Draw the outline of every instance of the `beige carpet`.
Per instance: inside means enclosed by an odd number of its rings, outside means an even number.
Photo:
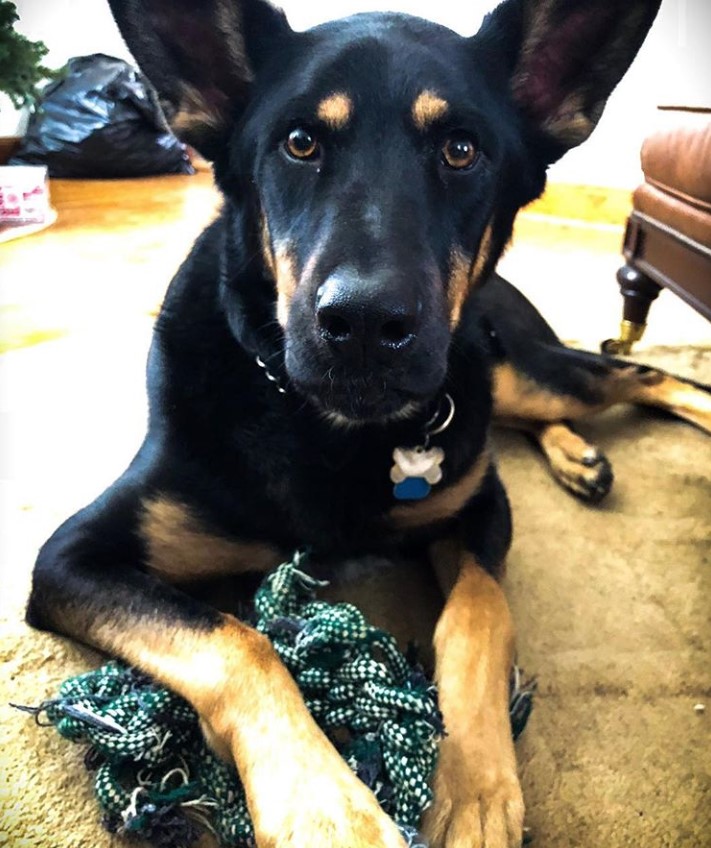
[[[655,848],[709,848],[711,835],[711,439],[687,425],[630,408],[612,412],[583,429],[607,451],[617,473],[614,491],[604,504],[590,509],[556,487],[523,436],[501,434],[501,468],[514,508],[515,540],[506,586],[518,625],[520,662],[539,678],[539,693],[531,722],[519,745],[522,776],[534,846],[541,848],[649,846]],[[28,630],[20,621],[32,557],[44,537],[85,492],[64,499],[60,485],[37,494],[38,505],[24,492],[14,493],[4,514],[2,584],[0,727],[0,844],[20,848],[97,848],[121,844],[101,831],[79,750],[4,705],[10,700],[33,704],[53,694],[62,679],[93,664],[95,656],[60,639]],[[647,361],[711,382],[710,352],[659,351]],[[48,454],[82,450],[81,427],[70,442],[35,448]],[[693,708],[699,703],[707,705],[705,714]]]

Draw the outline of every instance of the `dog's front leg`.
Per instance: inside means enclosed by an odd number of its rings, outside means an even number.
[[[131,659],[160,678],[193,703],[199,713],[207,737],[218,751],[235,759],[245,790],[259,848],[402,848],[402,840],[392,821],[381,811],[372,793],[355,777],[307,711],[297,687],[266,638],[229,616],[224,616],[221,624],[209,633],[175,630],[170,634],[145,633],[133,650]]]
[[[433,563],[449,595],[435,631],[436,676],[447,735],[441,744],[439,761],[434,780],[435,799],[425,818],[425,828],[434,848],[512,848],[521,844],[524,807],[518,778],[508,708],[509,677],[513,660],[514,630],[507,602],[497,581],[480,565],[472,554],[454,543],[434,546]]]
[[[195,601],[151,575],[126,567],[98,568],[89,556],[80,556],[80,546],[89,547],[79,533],[66,532],[67,544],[47,545],[40,556],[27,615],[31,624],[67,634],[135,665],[189,701],[197,711],[209,742],[222,754],[233,759],[243,782],[259,848],[403,848],[403,841],[393,822],[383,813],[371,792],[358,780],[311,717],[297,687],[267,638],[238,620]]]

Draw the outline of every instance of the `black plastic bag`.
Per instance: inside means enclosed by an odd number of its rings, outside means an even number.
[[[71,58],[66,65],[66,75],[44,88],[37,113],[31,117],[26,136],[9,164],[47,165],[51,177],[100,178],[134,177],[168,173],[194,173],[185,147],[172,133],[162,112],[154,89],[141,73],[123,60],[101,54]]]

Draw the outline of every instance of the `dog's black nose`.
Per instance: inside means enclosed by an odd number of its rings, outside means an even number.
[[[420,317],[420,305],[412,290],[413,286],[408,286],[384,275],[367,277],[351,272],[339,272],[329,277],[318,289],[316,303],[316,316],[321,337],[340,353],[360,357],[374,354],[393,356],[407,349],[416,338]]]

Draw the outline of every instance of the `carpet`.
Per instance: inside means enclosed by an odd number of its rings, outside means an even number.
[[[533,848],[624,848],[635,845],[675,848],[711,847],[711,628],[711,439],[687,424],[641,409],[620,407],[581,427],[583,432],[607,451],[617,478],[611,495],[600,506],[587,507],[556,486],[538,455],[520,434],[497,432],[501,470],[513,507],[516,530],[505,583],[518,629],[519,663],[540,682],[531,723],[517,746]],[[71,511],[57,484],[43,493],[45,507],[37,513],[26,493],[11,500],[3,516],[2,616],[0,620],[0,844],[17,848],[103,848],[125,844],[102,831],[79,749],[6,706],[8,701],[33,704],[53,694],[63,678],[99,663],[97,654],[56,637],[31,631],[21,621],[34,553],[61,516]],[[711,383],[710,351],[667,349],[644,354],[645,361]],[[70,443],[37,449],[81,451],[81,430]]]

